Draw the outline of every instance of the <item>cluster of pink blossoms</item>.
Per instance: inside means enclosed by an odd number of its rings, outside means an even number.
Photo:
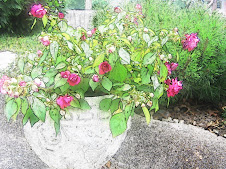
[[[57,98],[57,104],[61,107],[59,108],[63,109],[67,107],[71,105],[70,104],[73,99],[73,97],[72,96],[68,96],[67,93],[65,96],[61,96]]]
[[[186,38],[187,39],[182,40],[181,42],[183,45],[184,50],[188,49],[189,52],[195,49],[193,48],[196,48],[198,43],[200,40],[197,36],[197,33],[192,33],[189,35],[190,34],[185,34]]]
[[[167,96],[170,97],[170,96],[173,97],[179,93],[179,92],[182,88],[182,81],[177,81],[177,78],[171,80],[169,79],[168,78],[165,82],[169,87],[167,90]]]
[[[74,73],[70,73],[70,71],[64,71],[66,72],[62,72],[60,73],[62,78],[67,78],[67,82],[68,82],[70,86],[74,86],[79,84],[81,80],[81,79],[78,75]]]
[[[5,75],[0,79],[0,93],[4,94],[8,94],[10,97],[14,97],[16,98],[29,92],[30,91],[34,92],[38,92],[39,91],[39,87],[45,87],[45,84],[38,78],[37,77],[34,81],[28,82],[23,81],[21,77],[17,78],[19,79],[11,78],[10,78]]]
[[[49,46],[50,45],[50,41],[49,36],[45,36],[43,37],[39,37],[40,42],[45,46]]]
[[[165,62],[165,66],[167,67],[168,71],[168,75],[171,75],[172,71],[176,70],[176,69],[178,65],[178,63],[173,63],[172,61],[171,65],[169,62]]]

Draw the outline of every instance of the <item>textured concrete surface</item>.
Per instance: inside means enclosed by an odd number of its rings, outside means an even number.
[[[8,65],[10,63],[18,56],[16,54],[8,51],[4,51],[6,52],[0,52],[0,70],[1,70],[5,69]]]

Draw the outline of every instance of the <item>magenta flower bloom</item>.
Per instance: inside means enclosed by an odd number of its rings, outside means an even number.
[[[43,18],[43,17],[47,12],[45,8],[44,10],[44,6],[43,8],[41,4],[36,5],[38,4],[36,4],[32,6],[30,12],[33,16],[39,18]]]
[[[26,86],[26,82],[25,81],[21,81],[19,84],[19,86],[24,87]]]
[[[110,64],[106,61],[101,63],[100,62],[99,69],[99,74],[101,74],[101,75],[106,73],[110,71],[112,70],[110,69],[112,69]]]
[[[60,12],[59,11],[58,16],[61,20],[62,19],[64,18],[64,14]]]
[[[86,40],[86,36],[84,34],[81,36],[81,40],[84,41]]]
[[[182,88],[182,81],[177,81],[177,78],[174,79],[173,78],[171,82],[168,78],[165,82],[168,86],[169,84],[169,87],[167,91],[167,96],[170,97],[170,96],[173,97],[179,93],[179,92]]]
[[[97,29],[98,28],[95,28],[91,30],[91,33],[94,34],[95,34],[95,33]]]
[[[81,80],[81,78],[76,74],[70,74],[67,81],[68,82],[70,86],[74,86],[79,84]]]
[[[48,36],[43,36],[45,37],[41,37],[40,40],[43,45],[48,46],[50,45],[50,41]]]
[[[40,49],[39,51],[38,49],[37,54],[39,57],[43,55],[42,51]]]
[[[92,78],[93,82],[99,82],[99,76],[95,74],[94,74]]]
[[[136,4],[135,8],[138,10],[142,10],[142,6],[140,4]]]
[[[176,69],[178,65],[178,63],[173,63],[173,61],[170,65],[169,62],[165,62],[165,66],[167,67],[168,71],[168,75],[171,75],[172,71],[176,70]]]
[[[193,48],[196,48],[198,43],[200,40],[197,36],[197,33],[191,33],[190,35],[186,34],[185,33],[186,39],[182,40],[182,42],[181,42],[183,45],[184,50],[188,49],[189,52],[195,49]]]
[[[62,78],[69,78],[70,74],[70,71],[64,71],[66,72],[62,72],[60,73]]]
[[[66,107],[70,106],[70,102],[74,99],[73,98],[72,96],[68,96],[67,93],[65,96],[61,96],[57,98],[57,104],[61,107],[59,108],[64,109]]]

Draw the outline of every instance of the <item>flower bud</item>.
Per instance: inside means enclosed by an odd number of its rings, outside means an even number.
[[[83,68],[81,67],[83,66],[79,65],[76,67],[80,70]]]
[[[137,101],[136,103],[135,101],[135,106],[138,107],[140,103]]]
[[[168,56],[169,59],[172,59],[172,55],[170,53]]]
[[[49,102],[50,102],[50,99],[46,98],[46,101]]]
[[[146,28],[144,28],[144,32],[148,33],[148,29]]]
[[[127,40],[128,39],[131,43],[132,39],[132,36],[128,36]]]
[[[143,104],[142,102],[141,107],[146,107],[144,103]]]
[[[151,102],[153,101],[148,101],[147,104],[150,108],[151,107],[153,103]]]
[[[89,57],[89,61],[93,61],[93,58],[91,57]]]
[[[80,94],[77,93],[75,96],[78,100],[79,99],[81,98]]]
[[[63,116],[67,113],[63,110],[60,110],[60,114]]]
[[[176,26],[173,30],[174,32],[178,32],[179,30]]]
[[[40,58],[43,54],[41,50],[38,50],[37,53],[37,54]]]
[[[116,49],[115,46],[111,46],[108,51],[109,53],[113,53]]]
[[[161,56],[160,54],[160,58],[162,61],[165,57],[166,56],[162,54]]]
[[[87,35],[88,37],[92,37],[92,32],[91,31],[87,31]]]
[[[99,82],[99,76],[95,74],[94,74],[92,78],[93,82]]]
[[[150,97],[154,97],[154,94],[152,93],[149,94]]]

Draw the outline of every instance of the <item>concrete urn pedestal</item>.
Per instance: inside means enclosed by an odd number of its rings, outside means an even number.
[[[99,111],[99,104],[102,99],[107,96],[100,96],[98,97],[90,97],[86,98],[87,103],[88,102],[92,109],[87,111],[88,110],[72,109],[70,112],[70,118],[61,120],[61,128],[60,133],[56,136],[53,122],[47,113],[46,119],[45,123],[40,122],[36,123],[32,128],[29,122],[24,126],[24,130],[25,136],[31,147],[43,162],[45,162],[50,168],[61,169],[98,169],[106,163],[117,151],[124,140],[126,136],[127,131],[118,137],[113,138],[110,130],[109,123],[111,115],[110,112]],[[130,118],[127,124],[127,130],[130,128],[131,122]]]

